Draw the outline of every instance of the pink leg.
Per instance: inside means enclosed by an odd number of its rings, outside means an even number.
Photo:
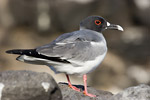
[[[66,73],[66,75],[68,82],[69,87],[76,91],[80,92],[80,89],[76,88],[78,87],[72,86],[72,85],[70,81],[69,77]]]
[[[87,92],[87,81],[86,83],[87,79],[87,75],[85,75],[87,74],[83,75],[84,87],[84,92],[83,93],[88,96],[92,97],[96,97],[96,95],[90,94]]]

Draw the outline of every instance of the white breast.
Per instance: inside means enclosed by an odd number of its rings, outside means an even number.
[[[95,59],[95,60],[88,61],[84,63],[82,67],[78,69],[78,72],[81,74],[85,74],[90,72],[96,69],[103,60],[106,54],[106,53],[102,55],[101,55],[96,58]]]
[[[75,66],[72,64],[62,64],[53,66],[52,70],[56,72],[56,73],[59,72],[57,73],[61,72],[59,73],[63,72],[61,73],[71,74],[75,74],[82,75],[90,72],[97,68],[100,63],[101,63],[104,58],[106,54],[106,53],[102,55],[101,55],[96,58],[94,59],[96,60],[92,60],[84,62],[77,62],[79,63],[76,62],[78,65],[79,66]],[[75,61],[73,62],[75,63]]]

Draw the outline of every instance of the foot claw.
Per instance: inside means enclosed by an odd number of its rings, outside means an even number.
[[[91,94],[84,91],[84,93],[83,91],[84,95],[91,97],[96,97],[96,95]]]

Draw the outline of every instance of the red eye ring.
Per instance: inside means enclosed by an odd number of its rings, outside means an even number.
[[[101,21],[99,20],[95,20],[95,24],[98,25],[102,24],[101,23]]]

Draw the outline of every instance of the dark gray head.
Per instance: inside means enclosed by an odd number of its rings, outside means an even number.
[[[104,19],[103,17],[97,16],[90,16],[86,18],[80,22],[80,29],[88,29],[93,30],[99,32],[101,32],[107,29],[114,29],[118,30],[123,31],[123,28],[121,26],[113,24],[111,24]]]

